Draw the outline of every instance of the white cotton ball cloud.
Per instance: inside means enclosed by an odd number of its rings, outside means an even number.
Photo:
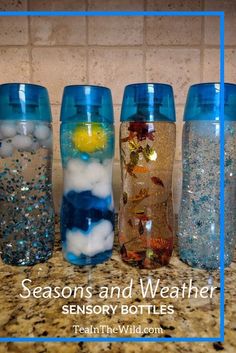
[[[1,135],[5,138],[10,138],[15,136],[16,134],[16,125],[13,123],[8,122],[4,122],[0,125],[0,129]]]
[[[38,141],[34,141],[29,147],[25,148],[24,147],[24,151],[30,152],[34,152],[35,153],[40,147],[40,145]]]
[[[6,141],[2,141],[1,143],[0,141],[0,156],[4,158],[9,157],[11,157],[13,153],[13,147],[11,143]]]
[[[51,132],[50,128],[46,125],[44,124],[40,124],[36,126],[34,132],[34,136],[39,140],[46,140],[50,137],[51,133]]]
[[[52,138],[51,134],[48,138],[40,141],[40,144],[43,148],[50,149],[52,148]]]
[[[112,160],[107,160],[102,163],[97,161],[93,161],[88,163],[77,160],[70,160],[66,168],[64,176],[65,184],[65,192],[74,191],[80,192],[88,190],[91,190],[92,194],[97,197],[104,198],[112,194],[111,184],[112,176]]]
[[[67,244],[67,252],[73,253],[74,255],[78,256],[82,254],[91,257],[102,252],[106,251],[111,250],[113,246],[114,234],[112,223],[107,220],[103,220],[96,225],[95,225],[89,234],[85,234],[85,233],[79,230],[75,230],[73,231],[67,230],[66,236]]]
[[[12,144],[16,149],[20,149],[22,150],[27,149],[31,147],[33,141],[32,141],[31,137],[22,135],[17,135],[12,138]]]
[[[17,124],[16,129],[17,133],[19,133],[21,135],[25,135],[25,136],[30,134],[34,131],[34,127],[35,127],[34,123],[30,121],[22,121]]]

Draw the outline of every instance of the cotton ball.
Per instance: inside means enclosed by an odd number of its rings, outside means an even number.
[[[92,186],[90,182],[84,175],[82,170],[78,168],[78,169],[71,171],[71,169],[66,169],[64,173],[64,181],[65,193],[66,193],[72,190],[78,192],[89,190],[93,187]]]
[[[102,180],[106,177],[106,172],[102,164],[98,162],[95,161],[88,164],[86,171],[86,175],[88,179],[89,179],[92,184],[94,184]]]
[[[97,224],[97,225],[93,227],[93,231],[92,232],[95,237],[98,233],[100,236],[100,238],[104,238],[112,231],[113,227],[112,223],[110,221],[106,220],[102,220],[102,221]]]
[[[6,122],[2,123],[0,127],[0,131],[4,138],[10,138],[15,136],[16,134],[16,127],[14,123],[4,123]]]
[[[90,190],[92,187],[90,180],[85,174],[85,173],[87,169],[87,164],[79,160],[73,159],[72,159],[68,161],[68,162],[64,172],[64,179],[65,193],[66,193],[72,190],[75,191],[80,192],[88,190]]]
[[[28,152],[32,152],[35,153],[40,147],[40,145],[38,141],[33,141],[35,142],[32,142],[31,146],[27,147],[29,148],[24,148],[24,150]]]
[[[0,156],[3,157],[11,157],[13,153],[13,147],[11,143],[5,141],[1,141],[3,142],[0,142]]]
[[[114,237],[114,231],[110,233],[109,233],[104,242],[105,248],[109,250],[110,249],[113,247]]]
[[[103,198],[104,198],[110,195],[112,191],[111,188],[111,184],[106,182],[101,181],[101,182],[95,184],[95,185],[92,190],[92,194],[98,197]]]
[[[103,161],[103,166],[107,168],[107,170],[112,170],[113,164],[113,159],[107,159]]]
[[[35,126],[34,135],[35,137],[40,140],[45,140],[50,136],[51,132],[50,128],[47,126],[43,124],[42,124]]]
[[[86,163],[80,160],[72,159],[67,164],[65,171],[65,183],[67,191],[73,190],[79,192],[87,190],[91,190],[92,194],[98,197],[103,198],[107,197],[112,193],[111,186],[112,169],[110,168],[110,164],[105,166],[97,161],[93,161],[89,163]]]
[[[73,174],[65,172],[64,177],[64,183],[65,193],[66,193],[72,190],[78,192],[86,191],[91,189],[91,185],[89,181],[82,175]]]
[[[70,159],[67,164],[66,169],[69,173],[77,173],[84,172],[87,167],[86,163],[83,162],[77,159]]]
[[[32,133],[34,129],[34,123],[30,121],[23,121],[18,123],[16,129],[17,133],[21,134],[22,135],[28,135]]]
[[[40,145],[44,148],[48,149],[52,149],[52,138],[50,135],[46,140],[42,140],[40,141]]]
[[[14,138],[13,136],[12,142],[13,146],[17,149],[22,149],[20,150],[28,149],[32,144],[32,140],[29,136],[17,135]]]
[[[102,252],[112,249],[113,243],[113,238],[114,236],[112,223],[107,220],[103,220],[93,227],[91,231],[87,234],[79,230],[73,231],[67,230],[66,238],[67,240],[67,251],[72,253],[77,256],[83,254],[91,257]]]
[[[112,173],[112,168],[111,170],[112,163],[106,161],[105,165],[97,162],[94,162],[89,165],[87,169],[88,179],[89,177],[92,183],[93,183],[92,194],[98,197],[103,198],[104,198],[108,196],[112,193],[111,185]]]

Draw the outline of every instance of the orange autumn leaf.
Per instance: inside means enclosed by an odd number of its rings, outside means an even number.
[[[145,245],[147,245],[153,249],[172,249],[173,247],[173,240],[172,238],[168,239],[156,238],[150,237],[152,238],[148,239],[148,243],[146,238],[145,240]]]
[[[134,251],[127,251],[127,256],[132,259],[138,261],[142,260],[143,257],[142,254],[140,254]]]
[[[149,170],[147,167],[141,166],[136,165],[133,169],[133,172],[136,173],[147,173]]]
[[[127,239],[124,233],[119,233],[118,240],[119,238],[119,243],[121,244],[125,243]]]
[[[140,189],[140,191],[132,198],[130,198],[130,201],[135,202],[140,201],[150,196],[149,191],[148,193],[148,189],[143,188],[145,189]],[[137,213],[139,212],[134,212]],[[141,213],[143,213],[142,211]]]

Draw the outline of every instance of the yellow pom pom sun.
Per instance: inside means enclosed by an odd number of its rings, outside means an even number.
[[[73,134],[72,138],[74,145],[78,150],[82,152],[91,153],[104,149],[107,143],[107,136],[105,130],[101,126],[99,123],[93,123],[91,124],[79,125],[75,130]]]

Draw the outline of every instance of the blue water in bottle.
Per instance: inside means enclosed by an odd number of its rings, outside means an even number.
[[[220,112],[220,83],[205,83],[191,86],[189,91],[184,114],[183,145],[183,185],[181,206],[179,216],[179,229],[178,233],[180,258],[191,266],[211,270],[219,268],[220,262],[220,124],[219,120]],[[225,196],[224,261],[226,267],[232,262],[236,240],[236,116],[236,85],[230,84],[225,84],[225,114],[224,118],[225,160]]]
[[[114,152],[114,138],[113,111],[111,93],[109,89],[104,87],[79,85],[65,87],[63,97],[61,113],[61,127],[60,132],[61,152],[64,175],[64,188],[61,212],[61,230],[63,253],[66,260],[75,265],[92,265],[104,262],[109,259],[112,253],[114,234],[114,210],[112,188],[112,167]]]

